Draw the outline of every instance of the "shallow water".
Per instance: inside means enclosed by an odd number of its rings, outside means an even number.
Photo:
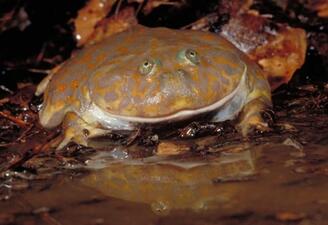
[[[145,160],[128,160],[122,161],[112,160],[105,154],[95,156],[88,161],[89,168],[98,168],[74,178],[63,176],[47,188],[38,188],[33,184],[29,190],[13,196],[10,201],[0,201],[1,215],[8,214],[13,215],[13,222],[22,224],[56,224],[189,224],[327,224],[328,218],[328,169],[328,150],[322,145],[309,144],[304,146],[288,138],[283,143],[254,145],[241,150],[239,145],[231,147],[230,151],[223,153],[215,153],[208,156],[197,156],[157,158],[152,157]],[[239,149],[235,153],[232,149]]]

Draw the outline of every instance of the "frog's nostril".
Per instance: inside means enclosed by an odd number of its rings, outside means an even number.
[[[184,76],[188,74],[187,73],[185,70],[179,69],[176,71],[176,74],[180,76]]]

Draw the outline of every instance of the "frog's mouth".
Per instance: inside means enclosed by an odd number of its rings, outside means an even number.
[[[147,123],[151,124],[156,123],[169,122],[185,120],[195,116],[205,114],[211,112],[219,112],[227,104],[232,101],[235,96],[244,96],[243,99],[246,99],[247,87],[246,83],[247,79],[247,67],[248,66],[244,65],[244,70],[239,83],[237,87],[229,94],[224,97],[218,101],[214,103],[198,109],[186,110],[181,110],[173,114],[165,116],[159,117],[147,117],[125,116],[119,115],[107,112],[103,110],[93,102],[90,107],[88,111],[97,121],[105,127],[109,129],[113,129],[130,130],[134,128],[133,124],[138,123]],[[239,104],[242,106],[242,102]]]

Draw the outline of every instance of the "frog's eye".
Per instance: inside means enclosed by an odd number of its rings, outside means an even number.
[[[139,72],[144,75],[146,75],[150,74],[153,70],[155,66],[155,62],[153,60],[147,59],[143,61],[139,67]]]
[[[187,62],[192,64],[194,65],[198,65],[200,63],[200,59],[198,54],[195,50],[191,49],[188,49],[184,50],[178,54],[178,58],[186,60]]]

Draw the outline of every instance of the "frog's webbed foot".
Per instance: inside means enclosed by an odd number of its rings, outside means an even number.
[[[88,146],[88,144],[87,140],[91,137],[105,134],[109,132],[109,130],[106,130],[95,127],[89,124],[88,124],[75,113],[74,112],[70,112],[66,114],[66,115],[62,125],[63,132],[63,139],[57,147],[57,150],[61,149],[66,146],[66,145],[72,141],[76,143],[81,145]]]
[[[269,106],[267,99],[258,98],[254,99],[245,105],[242,111],[239,116],[239,122],[237,126],[236,125],[237,131],[238,129],[245,138],[248,134],[249,134],[255,131],[266,132],[271,131],[271,130],[268,124],[263,118],[263,114],[269,109],[270,105]],[[267,115],[271,116],[270,115],[269,112]]]

